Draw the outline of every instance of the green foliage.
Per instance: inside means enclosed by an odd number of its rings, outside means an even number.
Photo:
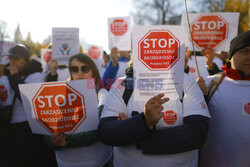
[[[249,21],[248,14],[248,4],[247,0],[227,0],[225,3],[225,7],[224,12],[238,12],[240,13],[239,24],[239,33],[248,30],[248,19]]]

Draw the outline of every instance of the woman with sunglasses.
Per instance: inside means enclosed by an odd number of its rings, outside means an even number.
[[[94,131],[89,131],[70,135],[66,135],[62,133],[58,133],[51,137],[47,136],[45,142],[56,151],[56,156],[57,162],[59,167],[93,167],[106,166],[105,164],[108,162],[112,155],[112,148],[101,143],[97,134],[97,130],[92,130]],[[108,91],[104,89],[98,89],[101,87],[98,85],[100,77],[96,66],[90,57],[84,54],[78,54],[70,58],[69,62],[70,80],[75,80],[95,78],[96,82],[96,91],[98,95],[99,103],[100,104],[103,98]],[[57,77],[56,73],[57,65],[56,60],[52,60],[49,65],[51,72],[47,77],[47,81],[55,81]]]

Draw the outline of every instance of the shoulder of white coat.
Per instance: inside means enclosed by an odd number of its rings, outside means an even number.
[[[105,100],[104,101],[104,106],[103,111],[101,117],[102,118],[112,116],[119,116],[117,115],[121,112],[125,112],[126,110],[126,106],[123,100],[123,93],[125,89],[125,87],[120,84],[124,81],[125,77],[123,77],[118,79],[117,79],[115,83],[113,84],[111,89],[110,89],[108,94]]]
[[[185,74],[184,77],[184,86],[183,84],[184,97],[183,101],[184,105],[184,118],[185,116],[194,115],[204,115],[202,116],[210,117],[206,103],[202,92],[200,88],[194,79],[189,75]]]
[[[111,89],[112,90],[113,89],[121,91],[124,90],[125,87],[122,85],[123,81],[127,78],[125,76],[123,77],[121,77],[115,80],[116,81],[112,84]]]
[[[101,88],[98,93],[98,106],[104,105],[104,104],[109,92],[105,89]]]
[[[188,93],[187,92],[191,93],[195,93],[197,89],[199,93],[200,91],[202,96],[203,96],[203,95],[200,89],[200,88],[197,83],[195,79],[194,79],[189,75],[184,73],[184,77],[183,88],[184,93]]]
[[[44,73],[38,72],[34,72],[36,73],[33,73],[27,76],[26,80],[25,78],[25,83],[43,83],[45,81],[45,77]]]
[[[8,76],[4,75],[0,77],[0,80],[4,80],[8,79]]]
[[[193,83],[197,83],[196,82],[191,75],[184,73],[184,81],[183,79],[184,86],[187,85],[189,85]]]

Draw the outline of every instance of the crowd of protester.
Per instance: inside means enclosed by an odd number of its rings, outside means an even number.
[[[194,53],[186,48],[183,87],[183,98],[172,100],[162,93],[153,97],[146,102],[134,102],[133,95],[133,57],[131,51],[121,51],[117,48],[112,49],[109,56],[105,51],[103,57],[105,64],[102,69],[98,69],[95,61],[85,54],[81,53],[71,57],[67,66],[60,68],[56,59],[51,59],[48,63],[48,72],[43,72],[41,63],[32,59],[28,48],[21,44],[11,48],[8,55],[9,63],[4,66],[4,74],[0,77],[0,81],[5,83],[9,96],[10,106],[0,105],[1,111],[10,111],[6,121],[1,118],[0,126],[1,138],[0,136],[1,167],[31,167],[36,166],[85,167],[112,167],[145,167],[149,166],[190,167],[195,167],[199,165],[203,167],[250,167],[250,135],[249,131],[250,121],[250,30],[240,34],[231,41],[229,52],[216,52],[211,48],[207,48],[195,54],[206,58],[206,66],[202,67],[207,69],[207,74],[202,74],[196,81],[188,74],[190,70],[187,62],[194,58]],[[98,110],[100,115],[98,128],[94,130],[68,135],[59,132],[52,136],[40,135],[32,133],[22,102],[18,85],[35,83],[78,80],[94,78],[98,100]],[[176,105],[183,122],[173,127],[164,126],[158,123],[164,116],[163,110],[166,103]],[[122,87],[122,89],[111,89],[112,84]],[[123,81],[116,83],[116,78]]]

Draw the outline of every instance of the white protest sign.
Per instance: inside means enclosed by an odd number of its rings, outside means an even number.
[[[48,63],[52,58],[52,50],[50,49],[41,49],[41,61],[44,72],[45,72],[49,69],[47,69],[48,67],[47,63],[48,65]]]
[[[130,17],[117,17],[113,18],[108,18],[108,30],[109,44],[109,48],[110,50],[115,47],[116,47],[121,51],[130,51],[131,49],[131,34],[130,21]]]
[[[201,76],[204,77],[209,76],[209,75],[206,65],[206,57],[204,56],[196,56],[198,66],[199,70]],[[195,61],[195,57],[193,56],[191,56],[188,61],[189,71],[189,75],[191,75],[195,80],[199,77],[197,71],[197,69]],[[216,57],[213,60],[213,61],[217,66],[220,69],[223,64],[222,60]]]
[[[103,55],[103,48],[99,46],[95,45],[88,45],[88,48],[87,53],[89,57],[91,57],[97,67],[97,68],[99,72],[100,76],[102,76],[103,72],[104,74],[103,69],[104,64]]]
[[[10,48],[11,48],[17,45],[18,44],[14,42],[4,41],[0,41],[0,64],[6,64],[10,61],[8,61],[8,55],[7,57]]]
[[[93,59],[98,59],[98,58],[102,59],[103,53],[103,48],[99,46],[95,45],[88,45],[88,51],[87,52],[88,56],[92,58]]]
[[[192,32],[192,33],[195,49],[196,50],[201,50],[204,48],[209,47],[214,49],[217,51],[228,51],[229,49],[230,41],[236,36],[238,31],[239,13],[194,13],[196,14],[189,13],[190,28]],[[188,27],[187,16],[186,14],[182,14],[182,18],[181,25],[185,26],[187,36],[186,37],[186,42],[185,42],[189,49],[190,51],[192,48],[191,37],[189,32],[190,32]]]
[[[52,28],[52,57],[56,59],[57,59],[58,63],[61,64],[68,64],[68,61],[70,57],[74,55],[79,54],[80,50],[79,39],[79,29],[77,28]]]
[[[134,81],[134,99],[140,101],[144,101],[160,93],[164,93],[166,97],[168,97],[172,100],[182,98],[183,83],[184,69],[184,59],[185,51],[184,40],[183,38],[185,33],[184,31],[184,27],[180,26],[137,26],[132,29],[133,53],[133,57]]]
[[[46,83],[30,84],[20,84],[19,87],[23,104],[25,109],[28,120],[33,133],[49,135],[54,134],[58,132],[64,132],[65,134],[69,134],[82,132],[96,129],[99,121],[97,107],[97,98],[96,91],[94,87],[89,87],[90,82],[86,80],[75,80],[77,81],[57,82]]]

